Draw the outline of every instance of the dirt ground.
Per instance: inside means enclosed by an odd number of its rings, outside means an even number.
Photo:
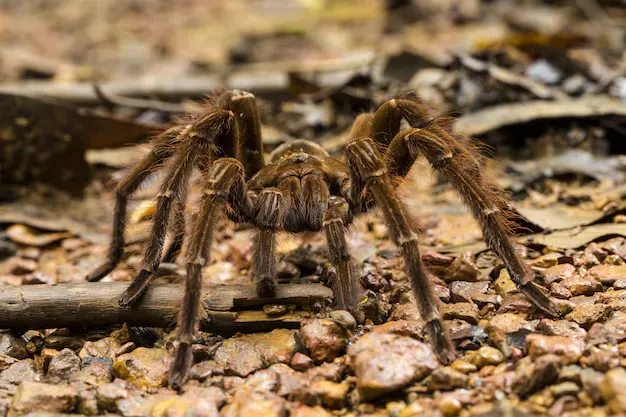
[[[618,0],[541,1],[417,0],[182,1],[4,1],[0,2],[0,329],[0,386],[0,416],[104,415],[115,416],[270,416],[289,417],[350,416],[390,417],[439,416],[626,416],[626,147],[626,4]],[[281,234],[277,244],[279,295],[269,303],[254,296],[251,266],[255,228],[220,221],[208,265],[203,270],[203,313],[189,378],[179,393],[167,387],[168,372],[178,343],[174,326],[186,274],[184,246],[175,263],[162,263],[151,289],[134,310],[119,308],[116,297],[140,271],[156,208],[155,198],[171,164],[151,176],[129,199],[124,256],[118,266],[97,284],[85,279],[105,259],[111,235],[116,187],[135,163],[150,153],[150,138],[174,123],[197,118],[223,89],[243,88],[256,94],[266,156],[280,145],[298,138],[312,139],[340,159],[354,118],[405,92],[417,94],[431,119],[421,130],[443,125],[450,139],[474,148],[482,177],[505,194],[516,250],[561,314],[551,318],[519,291],[507,268],[454,188],[423,158],[418,158],[405,179],[393,182],[418,227],[421,259],[428,268],[444,322],[458,355],[450,365],[440,363],[410,286],[403,258],[378,210],[357,217],[346,239],[363,288],[357,315],[333,307],[331,286],[337,274],[323,233]],[[197,172],[192,177],[185,214],[188,228],[198,211],[203,184]]]

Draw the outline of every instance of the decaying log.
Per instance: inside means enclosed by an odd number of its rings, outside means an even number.
[[[80,327],[101,326],[127,323],[132,326],[173,327],[182,301],[182,285],[171,284],[151,286],[137,304],[129,309],[120,307],[116,301],[129,284],[124,282],[48,285],[37,285],[0,288],[0,328],[7,328],[25,330],[64,327]],[[297,311],[277,317],[269,317],[262,311],[239,311],[268,304],[307,305],[317,301],[332,298],[332,290],[320,284],[288,284],[278,286],[277,296],[272,299],[259,299],[252,286],[221,286],[205,287],[202,292],[206,316],[201,325],[201,330],[223,334],[244,333],[266,331],[275,328],[297,328],[301,319],[309,314],[304,311]]]

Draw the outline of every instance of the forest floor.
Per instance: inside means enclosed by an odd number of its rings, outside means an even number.
[[[332,2],[312,0],[285,3],[277,0],[160,3],[144,0],[88,3],[39,0],[0,6],[0,188],[0,328],[0,381],[0,415],[219,416],[321,417],[326,416],[626,416],[626,53],[626,9],[617,1],[452,1],[395,2],[403,6],[388,11],[378,1]],[[185,115],[207,110],[201,100],[226,88],[246,88],[258,97],[266,153],[295,138],[312,139],[340,158],[354,117],[406,91],[415,92],[437,115],[454,117],[454,132],[474,139],[483,156],[483,175],[504,191],[515,215],[516,248],[563,314],[558,318],[548,317],[519,292],[501,261],[482,239],[481,229],[456,193],[434,175],[428,163],[420,158],[398,189],[420,228],[419,241],[422,259],[430,270],[445,322],[459,356],[450,366],[442,366],[434,355],[407,280],[402,257],[378,211],[359,217],[349,231],[348,246],[361,274],[364,320],[358,324],[350,313],[333,309],[329,286],[335,276],[323,234],[282,234],[278,244],[278,281],[299,295],[263,304],[249,295],[253,229],[222,222],[209,262],[203,271],[205,311],[209,314],[194,345],[191,375],[179,394],[165,385],[176,342],[172,312],[144,299],[145,314],[120,313],[115,300],[99,298],[98,290],[128,283],[139,272],[164,171],[154,174],[130,199],[124,256],[115,270],[89,289],[85,277],[104,260],[110,238],[116,186],[133,164],[150,151],[147,137]],[[185,277],[184,251],[175,264],[163,264],[152,285],[177,291]],[[194,175],[186,215],[193,218],[203,185]],[[62,285],[76,285],[76,299],[65,297]],[[85,299],[91,296],[103,305],[101,314]]]

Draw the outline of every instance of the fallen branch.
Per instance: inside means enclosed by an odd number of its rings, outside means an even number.
[[[116,300],[129,284],[122,282],[52,285],[38,285],[0,288],[0,328],[24,329],[42,329],[46,328],[103,326],[126,323],[133,326],[174,327],[182,297],[182,286],[173,284],[151,286],[135,306],[129,309],[120,307]],[[259,299],[252,286],[222,286],[204,287],[202,296],[207,317],[202,322],[200,329],[214,333],[227,334],[265,331],[280,327],[297,328],[301,319],[309,313],[295,312],[272,318],[261,311],[229,311],[262,306],[266,304],[286,304],[307,305],[320,300],[332,298],[332,290],[320,284],[288,284],[279,286],[277,296],[272,299]]]

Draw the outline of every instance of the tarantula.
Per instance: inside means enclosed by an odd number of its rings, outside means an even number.
[[[129,195],[168,158],[174,158],[158,193],[150,240],[145,250],[141,271],[119,300],[121,306],[131,306],[145,290],[160,262],[168,225],[172,225],[173,239],[162,260],[171,263],[182,247],[184,231],[184,210],[191,173],[196,167],[202,173],[203,193],[187,245],[184,297],[178,320],[178,347],[170,373],[170,386],[181,387],[191,365],[191,347],[198,324],[201,288],[201,270],[209,262],[214,230],[223,215],[235,222],[251,224],[258,230],[254,239],[252,268],[259,298],[272,298],[276,290],[276,236],[281,229],[290,232],[325,231],[330,257],[336,269],[335,301],[338,308],[356,310],[361,290],[357,271],[349,253],[345,234],[355,215],[380,207],[392,240],[401,250],[409,280],[436,354],[442,363],[449,363],[455,356],[455,351],[442,322],[435,293],[419,253],[416,226],[396,193],[397,181],[405,176],[419,155],[425,156],[437,173],[457,190],[476,218],[490,247],[501,257],[512,279],[537,307],[552,316],[560,314],[545,293],[533,280],[534,274],[514,250],[507,221],[508,206],[500,193],[483,180],[477,154],[467,138],[452,133],[449,118],[432,118],[427,108],[413,95],[407,94],[386,102],[374,112],[356,117],[345,152],[345,161],[333,158],[318,144],[305,140],[297,140],[280,145],[265,164],[258,111],[253,94],[241,91],[227,91],[204,114],[187,123],[174,126],[156,138],[151,153],[135,166],[117,186],[112,240],[106,261],[88,277],[89,282],[99,280],[115,267],[123,254],[126,207]],[[400,132],[403,119],[410,127]]]

